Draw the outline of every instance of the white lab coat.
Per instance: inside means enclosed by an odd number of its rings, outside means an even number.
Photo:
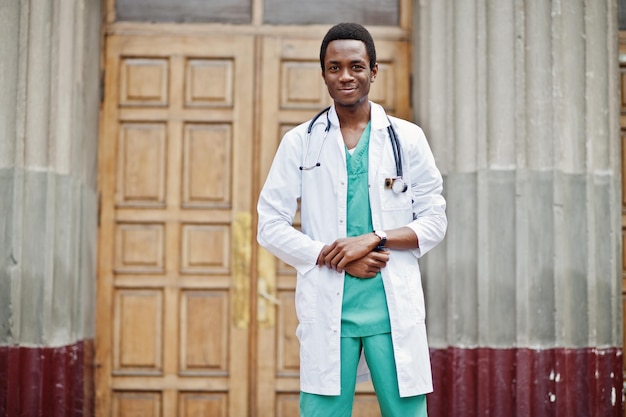
[[[320,116],[313,127],[307,154],[307,121],[286,133],[278,149],[258,202],[258,243],[298,271],[295,298],[298,321],[297,336],[300,342],[300,379],[302,391],[322,395],[340,395],[340,330],[344,274],[316,265],[317,258],[324,245],[346,236],[346,211],[347,179],[345,148],[334,106],[329,113],[331,127],[324,141],[323,135],[327,120],[326,115]],[[385,178],[396,177],[396,167],[387,127],[389,122],[382,107],[371,102],[371,132],[369,148],[369,169],[370,201],[374,230],[388,230],[408,225],[419,238],[419,248],[414,250],[391,250],[389,262],[381,271],[387,299],[400,393],[402,397],[424,394],[432,391],[432,379],[425,325],[425,308],[418,259],[443,239],[447,226],[441,176],[422,130],[414,124],[397,118],[391,118],[401,144],[404,179],[409,186],[408,192],[397,194],[384,187]],[[369,379],[369,370],[361,359],[358,381]],[[298,207],[300,199],[301,231],[291,227]],[[320,166],[310,170],[300,170],[300,166],[310,166],[316,164],[318,152]]]

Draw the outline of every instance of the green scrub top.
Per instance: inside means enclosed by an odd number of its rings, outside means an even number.
[[[387,303],[381,273],[379,272],[374,278],[364,279],[345,274],[341,327],[341,337],[362,337],[391,332]],[[368,171],[368,154],[371,126],[371,121],[365,129],[352,155],[346,150],[346,162],[348,178],[347,201],[347,237],[358,236],[373,231],[369,198]]]

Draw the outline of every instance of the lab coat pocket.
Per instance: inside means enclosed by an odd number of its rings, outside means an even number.
[[[319,269],[316,266],[304,274],[299,274],[297,280],[296,287],[295,302],[296,312],[299,322],[302,324],[315,322],[315,318],[317,313],[317,306],[319,274]]]
[[[379,182],[381,185],[379,189],[380,195],[381,207],[383,211],[388,211],[407,210],[410,212],[412,208],[410,190],[403,192],[396,192],[392,190],[391,185],[396,174],[384,173],[385,172],[379,174]]]

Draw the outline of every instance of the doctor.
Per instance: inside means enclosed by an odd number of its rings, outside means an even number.
[[[433,390],[425,323],[425,307],[418,260],[444,238],[447,226],[441,176],[422,130],[411,122],[387,116],[383,108],[368,99],[369,90],[377,75],[376,50],[370,33],[359,24],[343,23],[330,28],[322,42],[320,52],[321,74],[334,102],[330,109],[286,133],[278,149],[258,202],[258,240],[261,245],[297,270],[296,309],[299,322],[297,336],[300,342],[301,382],[300,417],[351,417],[356,383],[371,377],[383,417],[427,416],[425,394]],[[292,226],[300,202],[301,232]]]

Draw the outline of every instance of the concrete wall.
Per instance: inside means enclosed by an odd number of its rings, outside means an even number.
[[[527,415],[549,415],[550,410],[576,405],[578,415],[620,415],[621,400],[621,233],[620,158],[617,62],[617,10],[615,1],[556,1],[514,0],[489,2],[444,0],[416,4],[415,31],[416,120],[424,127],[444,176],[450,226],[445,242],[427,256],[425,268],[429,339],[433,349],[435,374],[439,376],[439,391],[432,400],[435,415]],[[575,377],[563,364],[572,352],[590,374]],[[478,360],[485,368],[497,366],[502,375],[500,386],[481,377]],[[507,412],[500,412],[487,395],[515,395]],[[521,386],[524,367],[538,366],[526,389]],[[528,410],[523,399],[532,394],[532,404],[545,404],[545,412]],[[461,393],[459,385],[474,382],[475,391]],[[597,374],[600,354],[609,369]],[[436,398],[455,393],[448,406]],[[536,358],[522,364],[522,352]],[[593,387],[594,372],[601,386]],[[561,371],[561,385],[554,381]],[[563,386],[567,372],[571,381]],[[608,393],[605,399],[595,389]]]
[[[51,387],[42,382],[44,366],[51,365],[56,368],[83,367],[78,361],[94,338],[97,216],[97,163],[101,0],[21,0],[0,3],[0,146],[0,294],[0,409],[11,411],[17,406],[26,415],[54,397]],[[45,363],[48,351],[55,351],[54,363]],[[79,391],[83,381],[65,381]],[[24,358],[31,356],[39,359],[33,364]],[[56,362],[67,359],[65,366]],[[71,378],[81,378],[82,371]]]

